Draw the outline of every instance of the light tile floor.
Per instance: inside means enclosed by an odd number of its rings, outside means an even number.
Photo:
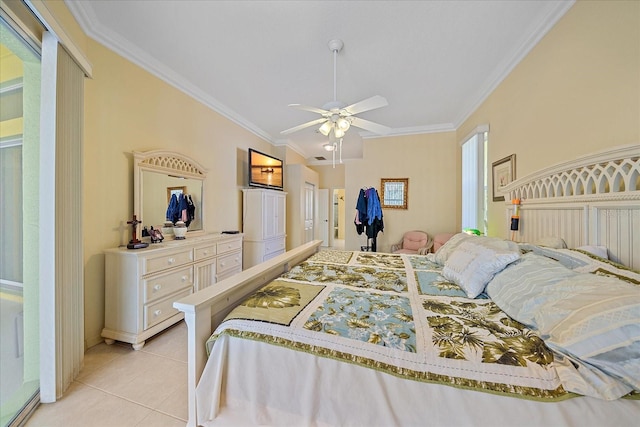
[[[187,325],[182,321],[165,331],[149,339],[141,350],[135,351],[127,344],[117,342],[109,346],[103,343],[91,348],[85,353],[84,364],[77,379],[69,387],[62,398],[51,404],[41,404],[25,425],[29,427],[85,426],[100,427],[141,427],[145,426],[162,427],[185,426],[187,419]]]
[[[162,427],[185,426],[188,417],[187,406],[187,326],[183,321],[148,340],[142,350],[134,351],[129,344],[117,342],[110,346],[102,343],[89,349],[85,354],[83,367],[79,375],[57,402],[50,404],[41,404],[27,422],[25,427],[74,427],[78,426],[105,427]],[[328,249],[342,249],[343,241],[333,241],[338,244]]]

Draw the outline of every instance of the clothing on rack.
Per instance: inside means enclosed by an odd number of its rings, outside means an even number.
[[[358,200],[356,204],[356,215],[354,221],[358,235],[365,233],[368,239],[372,239],[370,247],[374,253],[376,250],[376,241],[378,233],[383,231],[384,227],[382,210],[377,190],[373,188],[360,189]],[[369,248],[369,241],[366,247]]]
[[[178,220],[176,216],[178,211],[178,199],[176,195],[177,194],[172,194],[170,200],[166,213],[166,220],[171,222],[175,224]]]
[[[195,205],[190,195],[180,194],[178,195],[172,194],[166,213],[166,220],[171,222],[174,224],[179,221],[183,221],[187,227],[195,219]]]
[[[188,227],[191,222],[195,219],[195,205],[190,195],[186,195],[187,209],[187,219],[185,222],[186,226]]]

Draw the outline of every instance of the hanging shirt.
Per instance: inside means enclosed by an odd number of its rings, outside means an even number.
[[[172,194],[166,213],[166,220],[171,222],[175,224],[177,220],[176,215],[177,215],[178,205],[178,199],[176,195],[177,194]]]
[[[381,206],[377,191],[375,188],[370,188],[366,191],[367,207],[367,224],[371,225],[375,219],[382,220],[382,213]]]

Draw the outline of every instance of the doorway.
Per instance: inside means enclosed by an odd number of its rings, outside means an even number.
[[[304,220],[304,239],[303,244],[314,240],[315,232],[314,224],[315,214],[315,186],[309,182],[305,182],[305,188],[304,192],[305,202],[305,207],[304,211],[305,215]]]
[[[332,247],[341,250],[345,248],[345,231],[346,225],[345,202],[345,189],[333,189],[333,205],[332,214],[333,218]]]

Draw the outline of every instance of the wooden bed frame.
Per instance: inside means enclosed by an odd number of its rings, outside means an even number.
[[[502,190],[508,195],[506,204],[507,225],[512,212],[511,198],[520,198],[522,202],[520,228],[516,235],[518,241],[533,242],[539,238],[550,236],[562,237],[569,247],[588,245],[606,245],[609,249],[611,258],[640,270],[640,145],[634,144],[583,157],[577,160],[556,165],[509,184]],[[188,426],[197,426],[195,390],[206,363],[205,342],[215,328],[238,303],[252,292],[318,251],[321,241],[314,241],[301,246],[174,303],[174,307],[184,313],[188,331]]]

